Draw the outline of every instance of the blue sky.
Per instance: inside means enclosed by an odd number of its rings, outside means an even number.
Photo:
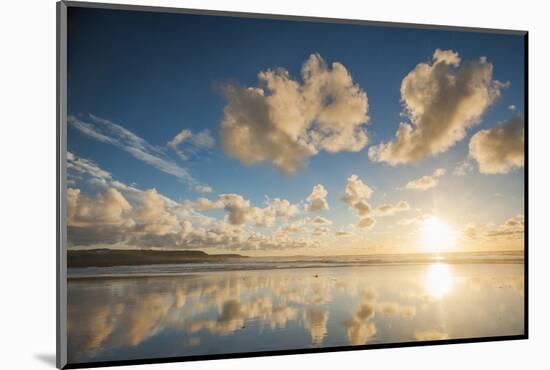
[[[142,190],[154,188],[161,194],[178,203],[204,196],[214,201],[219,194],[239,194],[256,206],[264,204],[266,197],[286,199],[302,209],[315,184],[322,184],[328,192],[327,199],[330,209],[319,213],[332,221],[331,233],[355,223],[358,217],[342,199],[347,179],[354,174],[375,191],[369,201],[372,206],[404,200],[410,204],[409,219],[418,214],[437,213],[457,230],[470,222],[496,228],[510,218],[523,213],[523,166],[514,166],[501,173],[481,173],[475,160],[470,159],[470,167],[464,176],[455,176],[452,171],[468,157],[470,138],[479,131],[492,129],[500,123],[522,116],[524,96],[524,45],[522,36],[472,32],[445,31],[337,24],[75,8],[69,8],[68,79],[68,115],[79,121],[94,124],[90,115],[115,123],[146,141],[160,157],[186,170],[196,182],[213,187],[213,193],[199,194],[189,181],[165,172],[115,145],[98,139],[69,124],[68,133],[68,150],[80,158],[89,160],[121,182]],[[329,66],[334,62],[341,63],[368,98],[368,122],[364,125],[370,142],[360,151],[320,152],[306,158],[304,166],[290,174],[285,174],[268,161],[248,166],[223,150],[220,126],[228,102],[223,90],[226,85],[258,86],[258,72],[284,67],[295,81],[301,82],[300,70],[310,55],[318,53]],[[368,154],[369,147],[392,140],[400,122],[408,122],[400,89],[404,78],[420,63],[432,63],[435,49],[455,51],[460,57],[462,65],[484,56],[492,66],[492,80],[505,84],[462,139],[443,152],[400,165],[374,161]],[[184,161],[166,144],[185,128],[194,134],[207,129],[215,142],[212,147],[198,149]],[[447,170],[435,187],[426,191],[405,190],[407,182],[433,173],[438,167]],[[377,219],[376,227],[361,233],[363,242],[395,226],[399,220],[395,216]],[[86,178],[71,184],[92,197],[104,190]],[[294,219],[279,220],[270,230],[300,218],[294,215]],[[211,214],[221,223],[225,213],[219,209]],[[179,147],[185,149],[188,142],[184,140]]]

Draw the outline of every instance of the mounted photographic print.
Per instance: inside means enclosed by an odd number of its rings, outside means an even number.
[[[527,32],[102,4],[63,2],[58,6],[58,366],[67,368],[332,351],[527,338],[527,187],[527,62]]]

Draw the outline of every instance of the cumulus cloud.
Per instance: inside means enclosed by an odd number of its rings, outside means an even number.
[[[439,183],[439,177],[446,175],[446,170],[442,168],[438,168],[440,169],[436,169],[432,175],[427,175],[417,179],[408,182],[405,187],[406,189],[419,190],[427,190],[436,187]]]
[[[80,189],[70,188],[67,191],[67,234],[69,245],[89,245],[97,243],[112,244],[123,241],[126,237],[127,231],[131,229],[135,224],[130,215],[132,207],[129,203],[119,191],[113,188],[109,188],[102,192],[92,196],[82,193]]]
[[[183,207],[189,209],[210,210],[225,209],[228,223],[232,225],[241,225],[249,223],[253,223],[258,226],[269,227],[273,225],[278,219],[288,219],[294,217],[299,213],[299,209],[298,205],[290,203],[288,200],[279,198],[267,199],[265,207],[254,207],[249,200],[238,194],[220,194],[216,200],[210,200],[206,198],[199,198],[194,202],[185,202]]]
[[[329,234],[330,233],[330,229],[328,227],[322,226],[318,226],[314,228],[312,234],[315,236],[324,236]]]
[[[347,180],[344,197],[341,199],[345,202],[350,205],[356,214],[360,219],[357,225],[359,228],[369,229],[373,227],[375,223],[375,219],[371,216],[372,208],[368,201],[374,191],[360,179],[357,175],[353,174]]]
[[[285,236],[291,233],[297,233],[304,232],[306,229],[303,224],[298,222],[293,222],[295,223],[288,224],[281,226],[277,233],[281,235],[285,235]]]
[[[400,201],[394,204],[389,203],[383,204],[379,206],[376,208],[376,212],[378,216],[390,216],[395,214],[396,213],[409,210],[410,206],[408,202],[406,201]]]
[[[317,216],[311,220],[312,223],[317,224],[321,224],[328,225],[332,224],[332,221],[323,217]]]
[[[524,118],[517,116],[508,121],[500,123],[492,129],[482,130],[473,135],[470,141],[469,148],[469,155],[477,162],[480,172],[486,174],[505,174],[516,168],[524,167],[524,153],[525,149],[524,136]]]
[[[285,219],[287,220],[295,216],[299,213],[299,209],[297,205],[291,203],[285,199],[275,198],[273,199],[268,199],[266,207],[262,208],[254,208],[256,225],[268,227],[273,225],[277,219]]]
[[[164,235],[178,229],[180,226],[178,219],[175,214],[167,209],[167,205],[165,199],[158,193],[156,189],[150,189],[142,193],[142,207],[136,210],[135,218],[139,231],[149,234],[158,235]]]
[[[132,207],[120,192],[114,188],[110,188],[103,192],[93,197],[81,193],[80,189],[69,188],[67,191],[67,224],[71,226],[84,226],[92,224],[103,225],[120,225],[125,224],[128,220],[123,216],[130,211]]]
[[[307,198],[306,210],[310,212],[317,212],[330,209],[326,198],[328,193],[322,184],[318,184],[313,187],[311,194]]]
[[[194,155],[203,150],[207,150],[213,148],[216,143],[208,130],[204,130],[194,134],[190,129],[182,129],[172,140],[167,143],[168,146],[172,148],[179,157],[183,160],[187,160],[192,155]],[[179,145],[183,143],[183,146]]]
[[[130,191],[122,186],[120,191],[108,185],[116,182],[109,173],[94,166],[92,162],[82,162],[76,161],[74,165],[89,165],[89,172],[98,174],[107,180],[101,191],[94,195],[83,194],[79,188],[69,188],[67,194],[68,241],[71,247],[114,245],[126,248],[178,248],[197,249],[220,248],[228,250],[261,250],[292,249],[318,247],[320,243],[310,238],[289,238],[290,230],[265,235],[249,230],[246,225],[269,227],[279,220],[288,220],[299,213],[299,206],[284,199],[275,198],[266,200],[265,207],[253,207],[250,201],[237,194],[223,194],[214,200],[200,198],[193,202],[177,203],[164,196],[154,189],[142,191],[134,188]],[[302,219],[293,226],[300,230],[306,224],[320,228],[311,232],[315,235],[326,235],[327,231],[323,229],[332,222],[321,217]],[[224,210],[225,218],[221,220],[215,220],[197,212],[197,210]],[[131,194],[132,201],[128,200],[125,194]]]
[[[196,209],[203,210],[207,210],[222,209],[226,206],[225,205],[220,199],[213,201],[207,198],[202,197],[197,199],[194,203],[192,202],[188,202],[184,205],[188,208],[190,208],[195,207]]]
[[[93,196],[82,193],[80,189],[74,188],[67,188],[67,236],[69,246],[101,244],[113,244],[123,242],[128,236],[135,226],[135,222],[132,217],[133,207],[121,193],[116,188],[109,188]]]
[[[368,202],[368,200],[371,196],[373,194],[373,190],[369,186],[362,182],[357,175],[351,175],[347,180],[345,191],[345,194],[343,200],[351,206],[357,214],[359,216],[363,216],[368,214],[371,212],[371,208]]]
[[[380,216],[389,216],[399,212],[410,210],[410,204],[406,201],[399,201],[394,204],[388,203],[383,204],[373,209],[369,202],[370,198],[374,192],[373,189],[363,182],[358,176],[354,174],[347,179],[345,194],[342,200],[348,204],[359,218],[357,225],[357,227],[364,229],[371,229],[376,223],[375,215]],[[435,173],[439,176],[444,175],[444,170],[438,169]],[[346,236],[349,234],[345,232],[341,232],[336,234],[342,236]]]
[[[224,204],[224,208],[227,213],[227,220],[230,224],[235,225],[240,225],[249,222],[254,215],[254,210],[251,206],[249,200],[244,199],[241,195],[235,194],[222,194],[217,198]]]
[[[344,151],[361,151],[369,141],[364,125],[368,122],[368,101],[366,92],[353,82],[351,75],[341,63],[334,62],[330,67],[318,54],[312,54],[304,64],[301,73],[302,81],[293,79],[285,68],[258,72],[259,87],[243,87],[232,84],[225,86],[224,91],[227,102],[221,124],[221,134],[223,147],[226,153],[247,165],[269,162],[284,173],[293,173],[304,165],[305,160],[323,150],[332,153]]]
[[[342,230],[337,230],[335,233],[336,236],[341,237],[349,237],[354,236],[354,233],[350,231],[345,229],[340,229]]]
[[[144,191],[114,179],[111,173],[102,169],[95,163],[67,152],[67,175],[71,186],[67,191],[67,216],[68,242],[71,247],[80,246],[121,244],[121,246],[134,247],[150,246],[155,247],[181,247],[185,244],[183,238],[192,231],[192,222],[200,225],[210,223],[211,219],[191,209],[180,209],[178,203],[152,189]],[[81,189],[74,187],[75,183],[82,183],[91,188],[91,194],[83,193]]]
[[[497,227],[486,232],[486,236],[490,238],[518,239],[523,238],[524,234],[524,229],[525,223],[523,214],[519,214],[515,216],[508,219],[502,224]]]
[[[311,234],[316,236],[320,236],[328,234],[330,230],[327,226],[332,224],[332,221],[328,219],[323,217],[318,216],[316,217],[306,217],[293,222],[283,225],[277,230],[276,234],[280,236],[285,236],[292,233],[302,233],[311,232]],[[313,226],[313,229],[310,228]]]
[[[487,241],[515,241],[523,239],[525,231],[525,222],[523,214],[520,214],[510,217],[500,224],[496,225],[494,223],[484,224],[476,224],[470,223],[465,226],[462,232],[465,238],[472,240]]]
[[[404,108],[404,113],[410,121],[401,123],[393,140],[369,148],[369,156],[372,160],[396,165],[415,161],[444,152],[465,137],[467,129],[478,123],[482,115],[500,94],[500,90],[507,85],[493,79],[493,65],[484,57],[463,63],[458,53],[450,50],[435,49],[432,62],[420,63],[403,79],[401,86],[401,98]]]
[[[362,218],[361,218],[357,224],[358,227],[361,228],[366,229],[370,229],[375,226],[376,221],[373,217],[369,216],[367,216]]]
[[[105,245],[121,243],[128,246],[139,247],[147,246],[170,247],[181,247],[185,238],[193,228],[190,220],[193,213],[184,214],[188,219],[182,218],[177,214],[175,206],[153,188],[136,194],[139,203],[133,206],[116,188],[109,188],[93,196],[82,193],[80,189],[69,188],[67,192],[67,215],[68,241],[71,246]]]

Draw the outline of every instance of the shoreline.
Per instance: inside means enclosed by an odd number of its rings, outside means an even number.
[[[80,267],[71,269],[96,269],[93,273],[87,274],[76,274],[68,272],[67,280],[101,279],[130,278],[146,278],[193,275],[219,273],[262,271],[301,269],[305,270],[316,269],[339,268],[361,268],[386,266],[390,267],[401,266],[405,266],[426,265],[439,263],[453,265],[478,265],[482,264],[493,265],[524,265],[524,259],[490,259],[484,260],[475,259],[471,260],[452,260],[446,261],[438,260],[434,260],[398,262],[373,262],[333,263],[302,265],[293,266],[291,263],[284,266],[261,266],[252,264],[251,266],[240,265],[230,266],[219,266],[224,263],[201,263],[200,266],[194,266],[185,271],[122,271],[118,272],[114,271],[109,271],[115,268],[135,268],[150,267],[154,268],[165,267],[171,267],[175,268],[189,264],[174,264],[144,265],[101,267]],[[97,271],[98,268],[106,272]]]

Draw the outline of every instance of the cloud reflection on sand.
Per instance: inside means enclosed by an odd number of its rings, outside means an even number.
[[[72,362],[160,356],[178,356],[226,352],[304,348],[312,346],[337,346],[492,335],[521,334],[523,315],[522,302],[523,270],[519,264],[511,267],[453,265],[448,269],[426,265],[405,266],[373,266],[366,268],[329,268],[312,271],[293,269],[277,271],[238,271],[163,277],[76,279],[69,281],[68,314],[69,356]],[[438,271],[453,284],[441,283],[447,287],[434,289],[434,271]],[[490,317],[505,320],[497,322]]]
[[[304,320],[304,327],[309,331],[311,336],[311,340],[313,344],[321,344],[323,340],[327,333],[327,325],[329,313],[326,309],[322,309],[314,307],[305,309],[303,316]]]

